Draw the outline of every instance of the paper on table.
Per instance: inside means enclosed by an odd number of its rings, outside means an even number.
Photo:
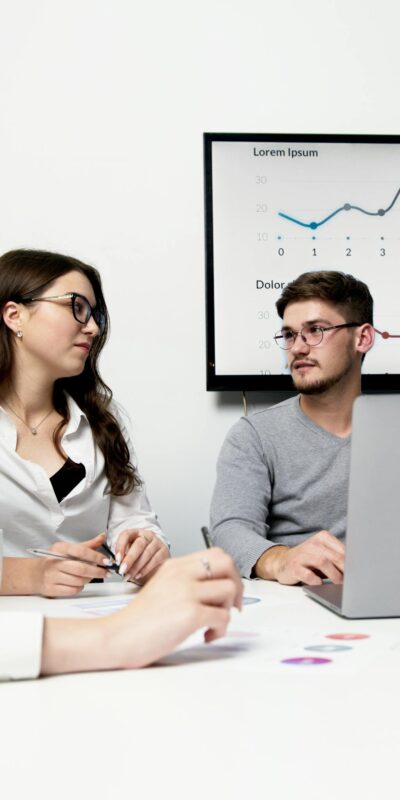
[[[210,662],[216,667],[229,668],[242,671],[265,674],[269,672],[290,674],[292,671],[306,675],[325,674],[353,674],[381,661],[400,660],[400,642],[397,634],[375,633],[368,638],[359,640],[334,641],[328,638],[329,628],[325,631],[305,627],[294,630],[270,631],[253,629],[241,630],[236,621],[229,627],[226,637],[210,644],[205,644],[199,634],[193,636],[169,656],[163,659],[161,663],[167,665],[192,664]],[[335,645],[347,648],[328,651],[320,650],[311,650],[307,648],[330,646]],[[285,659],[304,659],[305,663],[283,663]],[[329,661],[313,664],[311,659],[329,659]],[[340,630],[340,622],[335,629]],[[360,622],[360,633],[363,626]]]
[[[134,594],[126,597],[116,597],[111,595],[98,598],[91,598],[87,600],[82,599],[82,601],[73,603],[73,607],[80,610],[82,612],[82,616],[103,616],[114,613],[126,607],[133,599],[135,596]]]
[[[193,634],[171,654],[158,663],[165,665],[193,664],[210,662],[214,665],[253,672],[283,672],[288,673],[292,670],[304,674],[352,674],[382,660],[400,660],[400,639],[398,633],[389,634],[376,631],[367,638],[359,640],[331,640],[328,635],[342,630],[344,622],[328,620],[325,628],[318,626],[299,626],[276,629],[273,624],[269,625],[249,612],[252,606],[241,615],[232,610],[232,621],[225,637],[210,644],[205,644],[202,631]],[[134,594],[127,596],[107,596],[82,598],[73,604],[80,616],[98,617],[113,613],[126,607],[133,600]],[[307,659],[310,664],[283,663],[285,659]],[[312,664],[312,658],[330,659],[328,663]],[[358,621],[357,632],[363,634],[364,628],[362,621]],[[342,649],[329,650],[324,648],[334,645]],[[346,625],[348,634],[355,627]]]

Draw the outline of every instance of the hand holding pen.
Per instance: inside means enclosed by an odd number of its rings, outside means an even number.
[[[117,572],[117,566],[111,556],[98,552],[98,548],[103,547],[106,539],[106,534],[102,533],[91,539],[80,543],[74,543],[62,541],[54,544],[48,552],[48,558],[38,559],[35,565],[36,575],[35,587],[36,593],[48,597],[68,597],[76,595],[94,578],[104,579],[107,575],[108,570],[113,569]],[[44,554],[37,551],[37,555]]]

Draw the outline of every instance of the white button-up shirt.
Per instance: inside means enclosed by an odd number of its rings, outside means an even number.
[[[39,675],[41,665],[42,647],[43,615],[36,612],[8,612],[0,609],[0,681],[12,679],[34,678]]]
[[[118,535],[126,528],[150,529],[163,541],[168,544],[159,527],[156,515],[151,509],[146,495],[144,483],[125,496],[117,497],[106,493],[107,485],[103,454],[94,441],[91,429],[86,416],[72,398],[68,397],[70,419],[61,441],[62,450],[74,461],[85,465],[86,476],[62,501],[58,502],[48,475],[42,466],[22,458],[16,453],[17,433],[15,424],[0,406],[0,523],[4,536],[4,557],[27,557],[27,548],[47,548],[58,541],[82,542],[104,531],[107,533],[109,547],[114,550]],[[130,450],[131,462],[135,464],[136,460],[132,445],[117,409],[113,406],[112,411],[117,417]]]

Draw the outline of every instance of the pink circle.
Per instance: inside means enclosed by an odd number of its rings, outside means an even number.
[[[281,663],[285,664],[305,666],[320,665],[330,663],[332,662],[332,659],[317,657],[302,656],[304,657],[299,657],[283,659]]]
[[[332,634],[326,635],[326,639],[327,638],[338,640],[359,640],[363,639],[370,638],[370,635],[366,634],[358,633],[354,633],[348,632],[350,633],[342,633]]]

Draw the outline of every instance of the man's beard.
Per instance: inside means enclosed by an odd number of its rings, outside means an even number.
[[[346,377],[353,367],[353,361],[349,353],[347,362],[341,371],[324,379],[316,380],[307,384],[306,382],[302,383],[300,379],[297,383],[296,378],[297,378],[295,370],[291,368],[291,374],[295,389],[305,395],[318,395],[326,392],[341,382]]]

